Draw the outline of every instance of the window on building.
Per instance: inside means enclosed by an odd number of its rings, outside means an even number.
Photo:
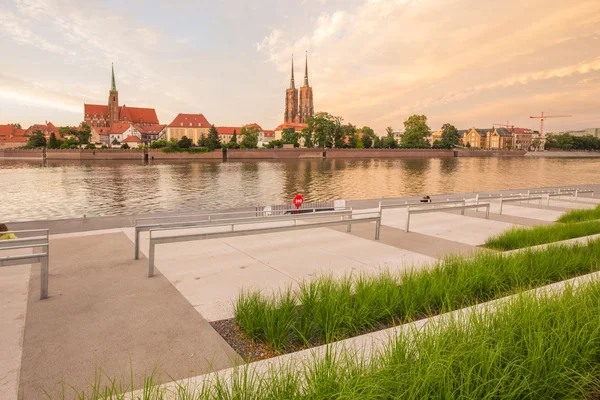
[[[189,129],[189,137],[191,138],[193,135],[193,129]]]

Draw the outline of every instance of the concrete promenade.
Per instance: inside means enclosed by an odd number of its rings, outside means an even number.
[[[148,234],[141,234],[141,260],[133,260],[133,217],[110,217],[84,220],[42,221],[11,224],[11,230],[48,227],[51,231],[50,252],[49,299],[39,300],[39,265],[0,268],[0,384],[0,399],[16,400],[18,391],[24,399],[46,399],[45,391],[56,396],[62,389],[62,383],[83,390],[99,376],[121,379],[126,384],[132,381],[136,389],[142,386],[144,376],[155,372],[162,381],[191,377],[232,367],[242,361],[233,350],[207,322],[233,317],[233,303],[243,288],[253,288],[268,291],[297,286],[299,282],[325,274],[337,275],[373,273],[383,269],[398,271],[408,268],[421,268],[451,254],[469,254],[486,250],[479,247],[490,236],[512,227],[548,224],[570,209],[595,207],[600,202],[587,196],[574,201],[551,199],[550,207],[515,203],[504,204],[502,216],[496,213],[499,202],[493,200],[490,218],[485,220],[483,211],[467,210],[464,215],[454,211],[411,215],[411,233],[404,232],[406,209],[384,210],[380,241],[374,241],[375,224],[356,224],[348,234],[346,226],[158,245],[156,255],[156,276],[147,279]],[[376,209],[380,199],[348,201],[355,210]],[[434,196],[434,200],[474,198],[472,192],[444,196]],[[600,186],[580,185],[577,187],[600,190]],[[414,197],[394,201],[416,201]]]

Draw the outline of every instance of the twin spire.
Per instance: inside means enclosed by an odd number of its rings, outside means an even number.
[[[309,87],[308,75],[308,71],[307,52],[306,55],[305,66],[304,87]],[[292,57],[291,74],[290,87],[291,89],[295,89],[294,70],[293,59],[293,55],[292,53]]]

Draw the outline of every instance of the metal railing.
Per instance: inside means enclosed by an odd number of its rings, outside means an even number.
[[[329,201],[312,202],[304,203],[299,207],[300,211],[318,210],[335,210],[336,206],[334,199]],[[268,212],[285,214],[295,212],[296,210],[295,206],[291,204],[284,204],[280,205],[273,205],[265,207],[264,210]]]
[[[405,208],[411,206],[417,206],[422,205],[420,206],[433,205],[454,204],[459,203],[464,205],[468,199],[463,198],[462,200],[453,200],[447,199],[444,201],[419,202],[410,202],[406,201],[403,203],[396,203],[386,204],[382,201],[379,202],[379,209]]]
[[[538,208],[541,208],[542,204],[543,196],[528,196],[530,197],[514,198],[506,198],[500,199],[500,207],[499,214],[502,215],[503,211],[503,204],[506,202],[520,202],[525,201],[529,202],[531,200],[539,200],[538,204]]]
[[[473,208],[477,209],[480,207],[485,207],[486,211],[485,218],[489,220],[490,207],[490,203],[481,203],[479,204],[465,204],[457,206],[443,207],[438,207],[411,209],[411,207],[407,207],[407,216],[405,230],[407,232],[409,232],[410,218],[411,214],[419,214],[435,212],[444,212],[448,211],[461,210],[461,215],[464,215],[464,210]]]
[[[335,220],[302,224],[296,224],[295,220],[303,219],[302,214],[294,215],[295,218],[288,219],[288,221],[294,221],[293,225],[273,227],[269,227],[249,229],[235,231],[232,224],[232,231],[226,232],[217,232],[191,233],[179,235],[163,236],[157,237],[152,235],[156,232],[163,232],[171,230],[187,229],[184,227],[150,229],[149,246],[149,260],[148,277],[154,276],[154,262],[156,249],[156,245],[170,243],[175,243],[211,239],[272,233],[301,230],[312,229],[327,227],[376,222],[375,240],[379,240],[379,236],[381,223],[381,212],[373,211],[366,212],[350,214],[348,219]],[[273,221],[269,218],[264,218],[259,221],[255,221],[252,223],[268,223]],[[368,217],[360,217],[362,215],[375,215]],[[323,215],[316,215],[319,217],[323,218]],[[351,218],[354,216],[360,216],[357,218]]]
[[[4,256],[0,256],[0,267],[29,264],[34,263],[40,263],[40,300],[48,298],[49,248],[49,229],[37,229],[31,230],[11,231],[16,235],[41,233],[42,234],[31,237],[20,238],[0,241],[0,251],[11,250],[33,249],[41,247],[43,252],[37,253],[12,255]]]
[[[225,218],[218,218],[220,217],[254,213],[255,211],[205,214],[193,214],[181,217],[175,217],[175,219],[182,218],[188,218],[188,221],[147,224],[139,224],[139,222],[154,220],[162,220],[169,219],[169,217],[145,218],[136,219],[134,230],[134,259],[139,260],[140,233],[146,231],[153,229],[167,228],[174,229],[178,227],[184,228],[205,227],[256,223],[262,220],[267,220],[271,222],[283,221],[297,219],[307,219],[318,218],[334,214],[342,216],[353,214],[351,208],[347,210],[335,211],[320,211],[320,209],[313,209],[312,213],[271,215],[266,211],[257,211],[260,215],[243,217]],[[190,221],[189,218],[206,217],[206,219]]]

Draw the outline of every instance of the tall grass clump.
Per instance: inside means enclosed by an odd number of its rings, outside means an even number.
[[[600,239],[573,246],[559,245],[540,250],[530,250],[508,255],[500,253],[480,253],[472,258],[455,257],[419,270],[409,270],[394,274],[389,272],[372,276],[346,277],[338,280],[327,276],[301,283],[299,291],[293,292],[289,290],[275,295],[266,295],[258,291],[242,293],[235,305],[235,319],[240,328],[252,339],[267,342],[280,351],[287,348],[291,350],[303,346],[329,343],[396,324],[403,323],[499,298],[518,291],[544,285],[600,270]]]
[[[486,242],[486,247],[504,251],[528,247],[570,239],[592,235],[600,233],[600,221],[592,221],[577,223],[557,224],[542,226],[538,226],[527,228],[519,227],[515,227],[490,238]]]
[[[600,284],[596,282],[576,289],[568,287],[562,294],[537,296],[531,293],[522,294],[481,312],[463,313],[461,318],[442,318],[438,324],[431,324],[423,331],[405,330],[378,351],[366,358],[349,351],[329,352],[323,358],[306,360],[302,366],[290,364],[279,366],[277,370],[263,375],[256,375],[245,385],[228,385],[216,376],[220,393],[213,392],[214,382],[208,385],[205,393],[213,398],[240,399],[281,398],[292,399],[309,398],[376,399],[391,398],[414,399],[444,398],[461,399],[596,399],[600,394]]]
[[[562,223],[566,223],[586,221],[591,220],[600,219],[600,204],[596,208],[592,209],[575,209],[568,212],[562,215],[557,221]]]

